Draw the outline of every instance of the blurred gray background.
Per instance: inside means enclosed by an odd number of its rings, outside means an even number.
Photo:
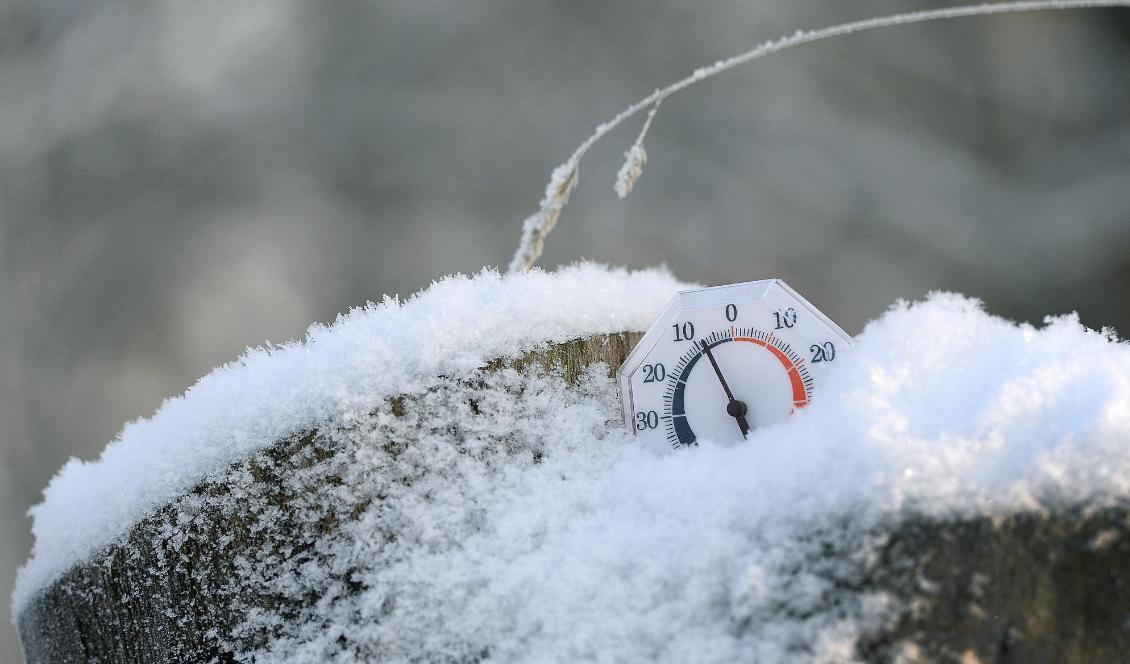
[[[5,598],[31,543],[25,511],[60,464],[71,456],[92,460],[127,420],[144,416],[249,345],[298,338],[307,326],[386,293],[410,294],[445,274],[509,262],[522,218],[535,209],[549,172],[598,124],[632,101],[698,67],[784,33],[902,10],[942,6],[943,2],[551,2],[488,0],[473,3],[256,0],[241,2],[10,0],[0,5],[0,508],[0,662],[19,661]],[[786,51],[692,88],[664,103],[649,136],[650,163],[632,196],[619,203],[611,181],[640,124],[631,123],[590,154],[572,203],[546,248],[545,267],[587,258],[633,267],[665,263],[683,279],[719,283],[780,275],[853,333],[898,298],[918,298],[934,288],[958,290],[984,299],[991,311],[1023,321],[1077,309],[1088,325],[1130,328],[1130,10],[1093,10],[968,19],[872,32]]]

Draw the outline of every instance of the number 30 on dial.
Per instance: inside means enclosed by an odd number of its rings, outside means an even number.
[[[695,445],[700,438],[723,442],[743,440],[752,429],[781,420],[811,402],[814,388],[823,380],[824,373],[850,349],[852,338],[781,280],[774,279],[679,292],[620,367],[619,378],[627,426],[638,435],[677,447]]]

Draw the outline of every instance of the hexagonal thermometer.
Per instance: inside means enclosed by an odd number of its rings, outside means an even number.
[[[810,403],[828,368],[836,363],[851,346],[852,338],[784,282],[773,279],[679,292],[618,370],[626,423],[635,434],[677,447],[695,445],[700,438],[723,442],[743,440],[751,430],[785,418]]]

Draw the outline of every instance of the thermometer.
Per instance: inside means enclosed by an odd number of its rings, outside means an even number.
[[[753,429],[782,420],[810,403],[827,370],[851,347],[852,338],[782,280],[772,279],[679,292],[637,345],[618,372],[626,424],[637,436],[678,447],[695,445],[700,438],[721,442],[742,441]]]

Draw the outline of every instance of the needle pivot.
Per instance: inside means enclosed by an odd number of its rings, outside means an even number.
[[[704,340],[700,340],[700,344],[710,363],[723,389],[728,400],[726,407],[727,414],[735,418],[743,437],[746,438],[751,427],[745,417],[748,409],[745,403],[735,398],[712,352],[710,345]]]

